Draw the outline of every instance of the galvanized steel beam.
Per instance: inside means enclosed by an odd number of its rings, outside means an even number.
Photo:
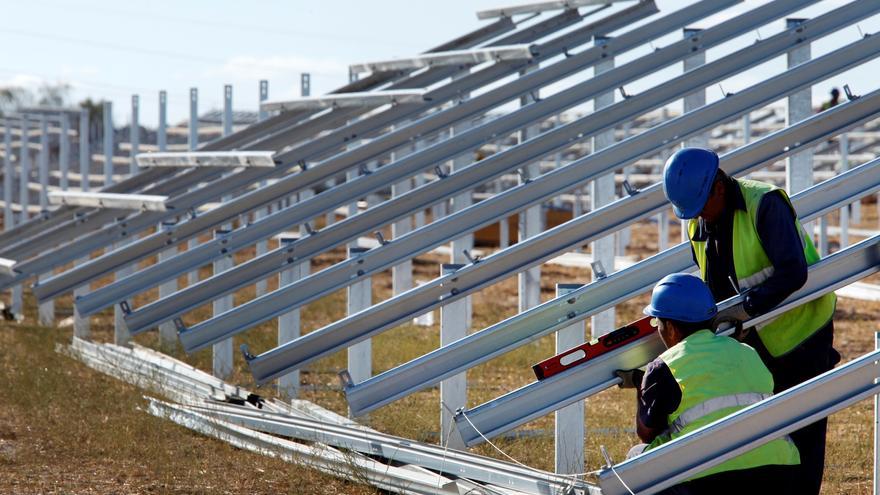
[[[47,292],[62,293],[98,276],[97,269],[108,272],[190,238],[207,229],[220,224],[272,201],[285,197],[301,189],[321,183],[341,170],[333,169],[325,164],[314,166],[253,193],[249,193],[206,214],[179,225],[175,231],[164,236],[150,236],[140,240],[125,249],[119,250],[92,261],[89,270],[75,269],[52,279],[51,286],[39,285],[34,288],[38,298],[48,298]],[[429,92],[431,102],[424,105],[398,106],[367,119],[363,119],[314,140],[308,141],[280,155],[275,156],[275,160],[286,164],[276,171],[259,173],[252,171],[224,178],[221,185],[201,194],[229,193],[230,186],[243,187],[256,181],[283,175],[291,168],[306,159],[316,159],[333,152],[355,136],[360,137],[379,131],[391,123],[455,97],[460,91],[482,86],[506,75],[516,68],[501,63]],[[540,37],[576,22],[579,18],[576,14],[560,16],[507,37],[500,41],[520,40],[525,37]],[[157,218],[139,219],[125,223],[125,233],[146,228],[162,220]],[[105,231],[103,237],[92,240],[88,247],[105,245],[119,234],[119,229]],[[179,210],[187,210],[197,200],[189,194],[175,199]],[[417,133],[417,129],[405,128],[402,134],[395,134],[394,138],[404,142]],[[449,68],[432,69],[417,77],[439,72],[450,72]],[[591,35],[581,29],[576,32],[586,41]],[[362,156],[356,154],[346,166],[353,166]],[[41,264],[52,263],[52,258],[40,260]],[[351,152],[363,153],[360,147]],[[0,279],[0,285],[6,282]]]
[[[824,78],[877,56],[880,49],[880,37],[868,37],[795,68],[703,108],[667,122],[605,150],[576,161],[567,167],[550,172],[529,183],[487,200],[469,209],[413,232],[408,236],[372,251],[385,256],[378,261],[390,264],[395,252],[413,253],[412,245],[429,244],[435,239],[447,239],[490,223],[499,218],[585,182],[604,172],[621,166],[643,154],[662,148],[664,143],[682,139],[702,129],[719,124],[772,101],[815,80]],[[328,353],[339,345],[349,345],[357,340],[317,331],[289,344],[265,353],[250,361],[252,371],[259,382],[268,379]],[[254,305],[253,301],[225,314],[222,326],[220,321],[211,328],[212,336],[227,335],[241,329],[244,318],[236,319],[243,309]],[[429,289],[439,292],[439,299],[452,295],[463,296],[471,291],[456,289],[452,294],[449,280],[443,280],[446,284],[433,283]],[[366,263],[372,253],[366,253],[357,268],[365,273],[374,267]],[[320,291],[315,285],[316,275],[306,279],[310,291]],[[503,270],[507,275],[525,267],[508,265]],[[696,77],[699,72],[713,66],[710,64],[688,73],[688,77]],[[415,294],[429,286],[424,286],[409,293]],[[760,44],[746,50],[757,51]],[[335,273],[331,267],[324,272]],[[246,316],[261,318],[259,314]]]

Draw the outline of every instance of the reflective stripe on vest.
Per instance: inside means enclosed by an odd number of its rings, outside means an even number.
[[[702,402],[682,412],[673,422],[670,426],[670,432],[678,433],[682,430],[689,424],[705,416],[720,410],[733,407],[745,407],[759,402],[767,398],[771,397],[771,394],[757,393],[740,393],[737,394],[715,397]]]
[[[756,217],[761,200],[766,193],[779,190],[786,202],[790,202],[784,191],[769,184],[743,179],[735,179],[746,205],[746,210],[735,209],[733,216],[732,249],[734,269],[740,290],[759,285],[773,274],[773,267],[764,250],[757,232]],[[814,300],[791,309],[757,326],[761,340],[772,356],[777,357],[786,354],[828,323],[833,315],[837,297],[831,292]],[[702,279],[706,280],[708,259],[706,241],[694,241],[700,223],[698,219],[691,219],[688,226],[688,231]],[[820,258],[812,241],[799,222],[795,221],[807,265],[815,264]]]

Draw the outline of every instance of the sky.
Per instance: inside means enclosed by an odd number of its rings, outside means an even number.
[[[222,107],[223,85],[233,84],[234,109],[256,110],[259,80],[268,79],[271,100],[298,97],[301,72],[311,73],[313,95],[323,94],[346,83],[350,63],[411,56],[486,24],[474,15],[479,10],[519,3],[515,0],[369,0],[302,1],[160,0],[129,2],[102,0],[1,0],[5,19],[0,25],[0,46],[6,47],[0,61],[0,87],[66,83],[72,85],[72,99],[111,99],[114,104],[114,119],[118,125],[129,121],[131,94],[140,95],[142,125],[154,127],[158,115],[158,90],[168,91],[169,120],[176,123],[187,117],[189,87],[199,88],[199,112]],[[849,83],[856,92],[867,92],[880,86],[876,78],[880,65],[874,62],[813,87],[813,97],[816,104],[826,97],[829,87]],[[707,91],[709,100],[755,83],[771,73],[785,70],[784,56]],[[813,45],[814,57],[858,39],[862,33],[880,32],[880,16],[875,16]],[[709,61],[783,29],[784,21],[777,21],[706,54]],[[695,25],[706,28],[763,3],[767,0],[749,0]],[[681,73],[680,64],[634,84],[626,90],[633,94]],[[680,31],[618,58],[618,64],[680,39]],[[844,0],[823,0],[793,16],[812,17],[848,2]],[[655,0],[662,14],[685,8],[696,0]],[[591,75],[586,73],[545,89],[548,94]]]

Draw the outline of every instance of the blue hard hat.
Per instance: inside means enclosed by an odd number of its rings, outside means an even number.
[[[665,164],[663,176],[663,188],[665,196],[672,204],[676,216],[682,219],[691,219],[699,215],[708,200],[719,165],[719,158],[714,151],[701,148],[683,148],[672,155]]]
[[[667,319],[688,322],[702,322],[710,319],[717,314],[717,306],[709,289],[699,277],[690,274],[676,273],[667,276],[660,280],[653,290],[651,302],[643,311],[646,315]]]

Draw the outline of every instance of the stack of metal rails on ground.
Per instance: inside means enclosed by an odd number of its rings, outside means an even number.
[[[738,0],[702,0],[676,12],[658,12],[652,0],[608,5],[590,0],[533,4],[523,11],[507,9],[486,26],[415,58],[362,64],[353,71],[370,75],[326,96],[264,103],[261,110],[277,114],[192,151],[141,154],[136,163],[144,170],[96,194],[57,193],[60,206],[0,235],[0,256],[6,260],[0,286],[7,289],[40,276],[32,291],[43,302],[77,290],[76,318],[83,319],[118,304],[117,344],[159,326],[166,341],[177,333],[187,353],[214,345],[216,375],[232,367],[231,337],[278,317],[280,346],[255,356],[243,353],[258,384],[280,378],[291,395],[298,388],[296,369],[349,347],[349,368],[341,377],[351,413],[358,416],[439,383],[459,391],[445,396],[441,425],[444,448],[411,443],[402,461],[424,468],[393,468],[361,455],[351,459],[378,486],[421,493],[478,488],[489,493],[561,493],[573,490],[607,493],[652,493],[741,451],[877,392],[875,352],[713,424],[705,438],[687,436],[644,455],[601,470],[598,487],[560,474],[582,472],[557,465],[558,476],[445,449],[475,445],[617,384],[613,370],[644,365],[660,351],[658,339],[649,337],[473,408],[465,408],[463,372],[553,332],[560,332],[643,292],[669,272],[693,270],[687,244],[679,244],[617,272],[593,264],[594,281],[543,304],[524,302],[518,315],[470,335],[441,326],[441,348],[372,377],[368,339],[438,308],[462,303],[473,293],[519,273],[522,294],[535,289],[535,267],[656,215],[662,233],[668,208],[657,180],[662,160],[681,142],[710,144],[722,152],[722,166],[730,175],[779,179],[774,164],[809,156],[807,168],[790,174],[824,179],[822,183],[789,191],[802,222],[816,220],[828,254],[825,215],[880,192],[880,161],[873,159],[880,90],[853,97],[822,113],[779,123],[773,103],[878,56],[880,37],[866,36],[820,57],[790,64],[788,70],[706,105],[705,88],[880,13],[880,3],[854,1],[808,20],[790,20],[787,29],[706,63],[704,52],[818,2],[776,0],[702,30],[687,27],[737,4]],[[259,401],[215,379],[145,349],[99,346],[76,338],[69,351],[99,369],[131,381],[161,375],[162,390],[184,406],[151,400],[150,411],[253,450],[315,451],[250,429],[327,444],[327,455],[311,457],[313,465],[347,474],[336,447],[384,457],[374,449],[403,449],[403,441],[365,428],[314,417],[284,403]],[[347,317],[302,336],[286,315],[339,289],[352,288],[387,269],[394,269],[395,294],[384,302],[362,304]],[[867,240],[841,248],[811,268],[808,284],[775,311],[841,288],[874,273],[880,259],[877,234],[869,231]],[[615,172],[623,178],[623,197],[604,199],[592,189],[593,210],[545,231],[533,213],[549,202],[598,181],[613,189]],[[472,233],[514,215],[523,218],[519,242],[480,259],[474,256]],[[412,289],[411,275],[398,276],[412,259],[452,241],[452,263],[441,276]],[[215,274],[132,309],[131,299],[210,263]],[[320,254],[375,234],[379,242],[370,249],[351,249],[350,258],[310,275],[308,263]],[[636,95],[624,87],[681,61],[689,70]],[[229,295],[279,274],[283,286],[234,308]],[[616,66],[607,62],[683,28],[685,37]],[[540,98],[538,92],[592,67],[595,75]],[[185,325],[183,321],[195,308],[214,302],[212,318]],[[190,248],[142,269],[137,264],[186,243]],[[593,99],[596,109],[563,122],[559,115]],[[262,242],[254,258],[232,267],[231,255]],[[686,96],[703,94],[678,115],[665,108]],[[126,274],[97,290],[81,289],[113,272]],[[430,209],[437,214],[413,227],[401,222]],[[517,183],[496,192],[487,185],[515,177]],[[375,203],[362,212],[350,203],[372,196]],[[844,148],[845,135],[856,129],[859,145]],[[275,250],[265,249],[266,240],[286,236]],[[348,216],[336,222],[336,210],[348,206]],[[833,165],[850,160],[865,162],[855,167]],[[487,194],[472,205],[473,190]],[[380,234],[394,224],[391,240]],[[497,114],[518,100],[518,109]],[[593,258],[609,260],[605,248]],[[301,225],[301,236],[285,233]]]

